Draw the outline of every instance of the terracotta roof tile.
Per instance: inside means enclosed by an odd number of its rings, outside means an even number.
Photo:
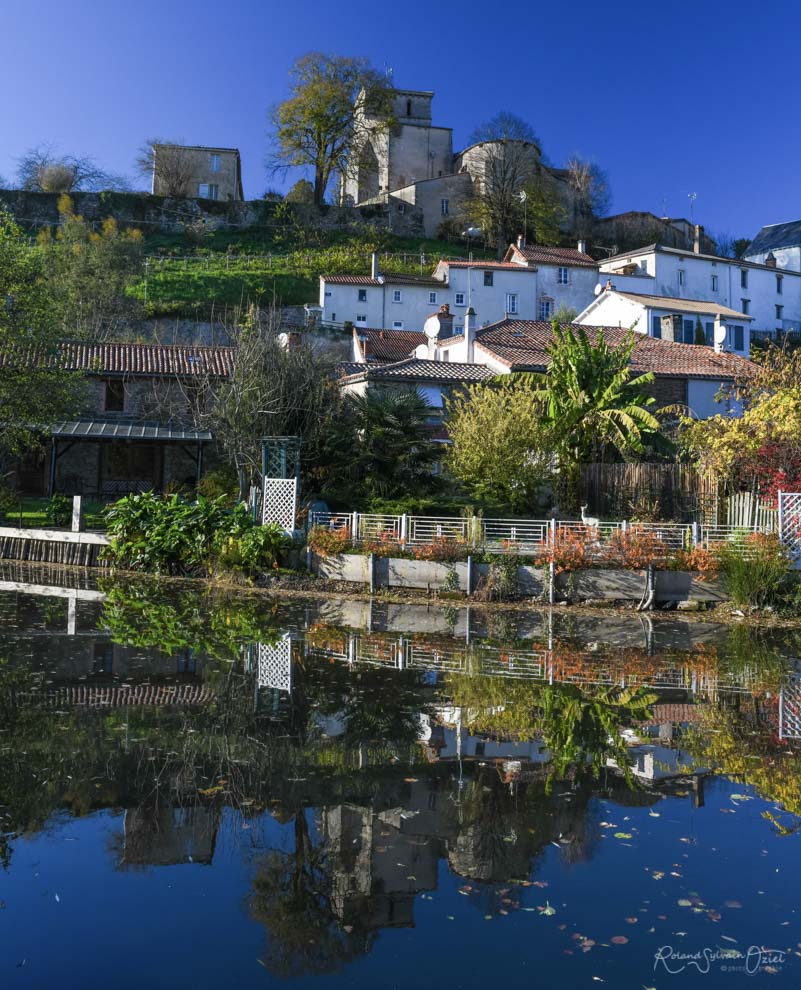
[[[368,343],[367,361],[395,362],[409,357],[414,351],[416,347],[427,342],[425,334],[420,331],[392,330],[384,330],[356,327],[353,332],[355,337]]]
[[[374,279],[368,275],[324,275],[320,278],[329,284],[339,284],[372,287],[379,287],[383,284],[390,285],[411,285],[434,286],[441,288],[446,287],[442,281],[429,276],[422,276],[400,273],[382,273],[378,279]]]
[[[436,361],[414,358],[409,358],[405,360],[383,365],[364,365],[359,373],[346,376],[345,381],[367,380],[372,381],[390,380],[405,381],[444,381],[474,383],[483,381],[495,377],[495,373],[485,365]]]
[[[60,346],[64,366],[70,370],[91,371],[107,374],[150,375],[209,375],[217,377],[227,377],[231,371],[233,359],[233,349],[229,347],[214,347],[129,343],[100,343],[66,342]]]
[[[539,245],[520,247],[516,245],[511,245],[505,257],[507,261],[516,254],[529,263],[536,264],[544,264],[564,266],[576,266],[597,268],[598,264],[591,256],[574,248],[567,248]]]
[[[728,353],[716,353],[711,347],[667,341],[635,333],[635,346],[632,358],[632,367],[637,373],[653,372],[658,376],[727,380],[750,375],[754,366],[747,359]],[[546,349],[553,339],[551,323],[539,321],[505,320],[481,329],[476,335],[476,345],[513,370],[544,370],[550,362]],[[630,331],[615,327],[575,327],[586,331],[592,340],[600,333],[611,346],[620,345],[628,336]]]

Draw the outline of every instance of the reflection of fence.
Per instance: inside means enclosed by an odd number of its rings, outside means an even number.
[[[709,658],[690,655],[683,659],[651,657],[634,658],[628,654],[609,656],[558,649],[524,650],[473,642],[458,646],[431,640],[425,641],[400,635],[353,633],[347,634],[347,647],[330,648],[306,643],[306,655],[347,663],[352,667],[363,665],[397,669],[414,669],[444,674],[466,674],[554,683],[616,687],[640,687],[653,690],[680,689],[711,701],[725,694],[740,695],[759,694],[763,689],[763,678],[757,668],[744,667],[736,673],[710,665]],[[785,706],[786,726],[794,725],[801,739],[801,675],[794,675],[782,696],[790,699]]]
[[[361,544],[381,537],[411,548],[441,541],[450,541],[490,552],[531,552],[542,549],[569,535],[585,539],[591,556],[604,557],[606,544],[615,533],[637,532],[654,536],[669,550],[690,549],[697,546],[706,547],[721,543],[741,543],[754,532],[772,532],[776,528],[773,524],[744,526],[706,525],[695,523],[603,521],[596,526],[578,520],[572,521],[485,518],[476,516],[452,517],[424,517],[418,516],[365,514],[356,512],[339,514],[315,512],[310,514],[310,525],[348,531],[354,543]]]

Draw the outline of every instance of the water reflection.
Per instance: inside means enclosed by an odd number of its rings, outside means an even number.
[[[443,893],[443,868],[457,879],[458,894],[480,919],[549,914],[551,906],[540,876],[555,848],[565,870],[602,859],[610,840],[628,846],[670,800],[703,808],[708,771],[736,782],[735,813],[747,787],[773,806],[759,809],[763,828],[785,838],[795,832],[801,809],[801,712],[795,636],[674,618],[604,617],[538,611],[502,613],[346,602],[271,603],[258,596],[156,582],[49,584],[46,573],[5,569],[0,586],[0,816],[0,861],[12,874],[23,837],[47,836],[66,813],[78,819],[109,811],[117,823],[102,853],[116,873],[144,874],[170,867],[215,867],[223,850],[238,849],[249,865],[247,885],[240,892],[248,917],[263,930],[258,958],[270,972],[286,978],[340,972],[375,950],[377,932],[414,926],[428,899]]]

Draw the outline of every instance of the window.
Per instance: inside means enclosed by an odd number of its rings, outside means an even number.
[[[662,335],[661,317],[657,316],[652,316],[652,336],[657,339],[660,339]]]
[[[776,291],[778,295],[783,293],[783,275],[776,275]]]
[[[506,304],[505,309],[508,314],[515,315],[518,313],[518,294],[508,293],[506,295]]]
[[[432,290],[429,294],[429,301],[428,299],[430,305],[437,305],[437,292]]]
[[[105,381],[104,411],[109,412],[125,412],[125,394],[124,381],[117,379]]]
[[[403,321],[393,321],[393,329],[396,330],[402,330],[404,329],[404,325]]]
[[[405,203],[402,202],[397,205],[397,210],[398,214],[405,214]]]
[[[107,675],[113,673],[113,645],[110,643],[95,643],[93,651],[93,674],[98,675]]]
[[[640,264],[641,269],[643,273],[643,274],[647,275],[648,273],[648,264],[647,259],[643,259]]]
[[[558,284],[563,285],[569,284],[569,269],[566,267],[558,267]]]
[[[683,339],[685,343],[691,344],[694,342],[695,332],[695,325],[693,319],[683,319]]]
[[[219,186],[216,184],[199,183],[198,186],[198,197],[212,200],[218,200],[219,196]]]
[[[220,155],[215,153],[210,154],[209,167],[210,172],[216,173],[220,171]]]
[[[711,292],[718,292],[718,275],[714,274],[711,277]]]
[[[445,350],[441,352],[441,356],[440,360],[444,362],[449,362],[449,351]]]
[[[465,294],[462,292],[456,292],[455,295],[454,302],[456,306],[465,306]]]
[[[358,302],[367,302],[367,289],[358,289]]]
[[[402,292],[398,289],[394,289],[392,295],[392,303],[402,303]]]
[[[332,322],[336,322],[336,313],[334,312],[332,312],[331,316],[331,320]]]
[[[180,651],[176,656],[176,672],[180,674],[195,674],[197,671],[197,664],[195,652],[190,647]]]
[[[750,307],[750,300],[742,297],[741,302],[741,310],[744,315],[749,315]]]
[[[367,326],[367,314],[357,314],[356,321],[357,325],[363,326]]]
[[[449,216],[449,199],[443,198],[441,201],[441,216]]]
[[[780,322],[783,318],[783,305],[778,305],[778,303],[775,307],[776,315],[776,320]]]
[[[738,351],[744,351],[744,327],[741,325],[734,325],[734,349]]]
[[[712,346],[714,341],[714,322],[705,322],[705,339],[707,345]]]
[[[548,320],[552,316],[553,310],[553,300],[540,300],[540,319],[544,321]]]
[[[679,286],[685,286],[685,270],[679,268],[678,273],[678,282]]]
[[[741,269],[740,274],[740,278],[741,288],[748,288],[748,271],[745,269]]]
[[[483,276],[483,283],[485,287],[492,287],[494,283],[494,273],[491,271],[484,271]]]

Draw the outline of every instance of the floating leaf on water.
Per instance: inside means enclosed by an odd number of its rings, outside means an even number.
[[[723,903],[725,907],[734,909],[738,909],[742,907],[742,905],[739,901],[735,900],[727,900]]]
[[[636,917],[628,917],[624,919],[627,923],[632,924],[636,924],[640,920]]]
[[[688,907],[692,906],[692,902],[689,899],[683,898],[677,901],[677,904],[682,907]]]
[[[538,906],[538,909],[541,915],[550,916],[554,915],[557,911],[550,905],[548,901],[546,901],[546,907]]]
[[[618,945],[627,944],[629,940],[626,936],[616,935],[609,940],[614,944]]]
[[[632,833],[622,832],[618,832],[614,833],[614,837],[620,839],[632,839]]]
[[[652,878],[658,880],[662,879],[665,875],[666,874],[662,871],[654,871],[656,872],[652,873]]]

